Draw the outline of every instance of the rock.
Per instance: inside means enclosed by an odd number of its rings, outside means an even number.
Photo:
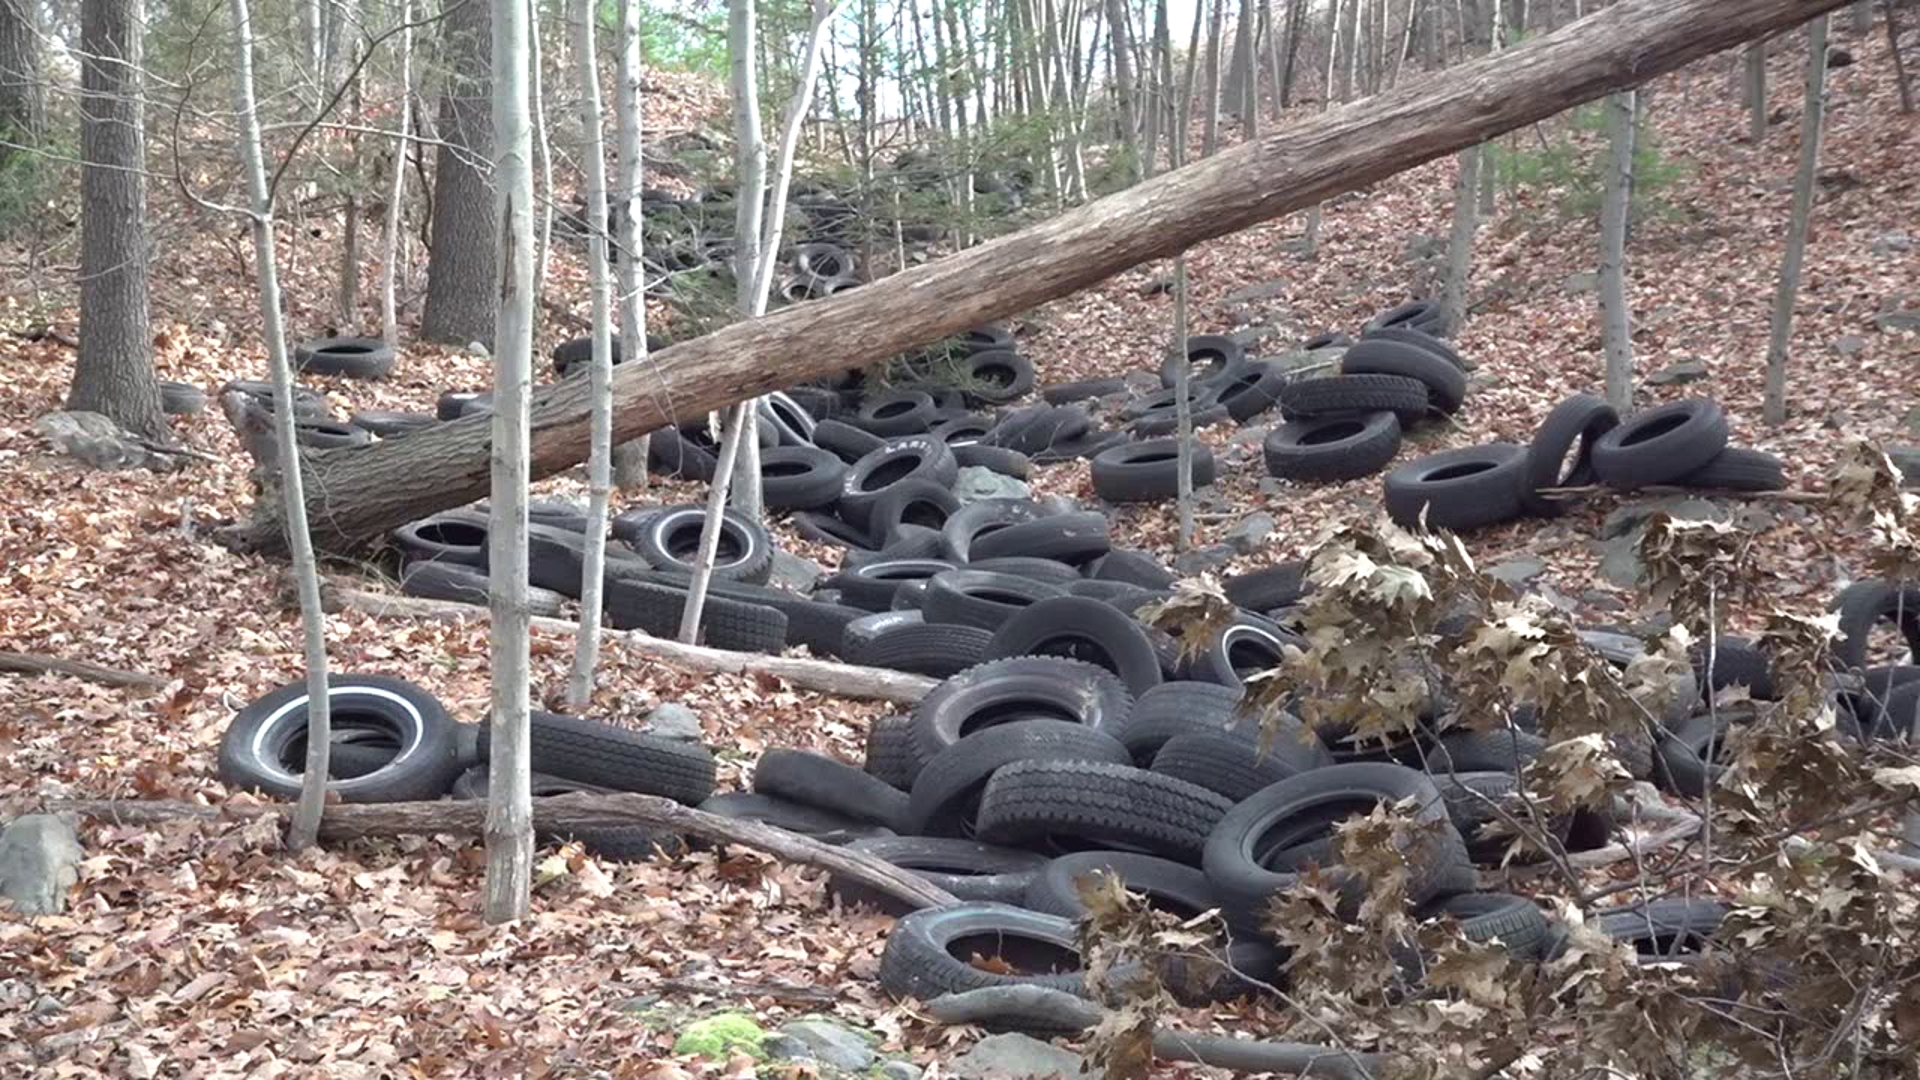
[[[880,1064],[878,1074],[881,1080],[921,1080],[924,1070],[918,1066],[906,1061],[890,1061]]]
[[[1578,604],[1573,598],[1562,593],[1549,584],[1540,582],[1535,589],[1536,594],[1547,603],[1553,607],[1565,613],[1572,613],[1577,610]]]
[[[466,350],[470,355],[483,358],[491,356],[490,350],[486,344],[478,341],[472,341],[467,344]]]
[[[773,554],[772,570],[767,584],[802,593],[811,593],[816,585],[827,575],[825,569],[810,559],[776,548]]]
[[[705,737],[703,727],[698,717],[691,708],[681,702],[664,702],[649,712],[642,725],[643,732],[664,738],[699,743]]]
[[[768,1052],[776,1058],[795,1058],[815,1061],[835,1068],[852,1071],[862,1071],[872,1066],[876,1056],[866,1035],[826,1018],[810,1017],[791,1022],[782,1027],[779,1034],[767,1042]],[[797,1043],[802,1053],[783,1053],[773,1045],[776,1039],[784,1044]]]
[[[979,1041],[974,1047],[951,1062],[949,1068],[952,1075],[963,1080],[1048,1080],[1057,1077],[1071,1079],[1086,1076],[1081,1055],[1019,1033],[1006,1033],[989,1036]]]
[[[1912,248],[1913,242],[1909,234],[1902,231],[1894,231],[1882,235],[1874,240],[1870,250],[1876,257],[1907,252]]]
[[[1174,282],[1170,276],[1163,276],[1149,280],[1138,288],[1138,295],[1148,297],[1167,294],[1172,291]]]
[[[1488,574],[1516,588],[1544,572],[1547,567],[1543,560],[1530,556],[1523,556],[1494,565],[1488,570]]]
[[[1885,452],[1896,468],[1900,470],[1904,478],[1904,487],[1908,489],[1920,490],[1920,447],[1908,446],[1896,446],[1887,448]]]
[[[1256,345],[1277,333],[1277,328],[1270,325],[1252,325],[1230,332],[1227,336],[1245,349],[1251,349]]]
[[[777,1061],[793,1061],[812,1062],[816,1060],[807,1044],[798,1038],[786,1034],[777,1033],[766,1036],[761,1045],[768,1058]]]
[[[1243,287],[1228,293],[1220,301],[1223,306],[1238,305],[1277,298],[1285,294],[1287,286],[1285,282],[1278,280],[1273,280]]]
[[[1874,316],[1876,325],[1881,332],[1920,331],[1920,311],[1904,309],[1898,309]]]
[[[1258,362],[1273,366],[1285,372],[1290,372],[1308,368],[1319,370],[1323,368],[1330,374],[1337,373],[1338,368],[1346,353],[1346,346],[1327,346],[1312,350],[1293,349],[1277,355],[1260,357]]]
[[[1236,555],[1235,549],[1225,544],[1214,544],[1180,553],[1173,561],[1172,568],[1176,574],[1182,577],[1190,577],[1206,572],[1218,570],[1228,564]]]
[[[1637,554],[1639,536],[1637,532],[1602,541],[1600,545],[1601,558],[1598,570],[1603,580],[1622,588],[1632,589],[1639,585],[1643,569]]]
[[[1706,362],[1701,359],[1690,359],[1670,365],[1655,372],[1646,378],[1645,383],[1656,386],[1682,385],[1703,380],[1710,376]]]
[[[1563,282],[1563,289],[1569,293],[1578,293],[1591,292],[1597,290],[1597,272],[1577,272],[1567,275]]]
[[[1624,605],[1618,596],[1605,590],[1592,589],[1583,591],[1579,600],[1586,606],[1599,611],[1611,612],[1623,609]]]
[[[1834,351],[1844,356],[1852,356],[1856,355],[1865,349],[1868,343],[1864,337],[1857,335],[1846,335],[1834,340],[1832,347]]]
[[[1046,515],[1057,515],[1077,512],[1082,509],[1079,503],[1071,497],[1057,494],[1049,494],[1041,496],[1036,503]]]
[[[688,1025],[674,1042],[673,1053],[681,1055],[699,1055],[716,1062],[724,1062],[735,1052],[743,1053],[757,1060],[764,1060],[767,1054],[763,1046],[766,1034],[749,1014],[730,1011],[701,1019]]]
[[[0,831],[0,897],[10,901],[15,911],[28,916],[55,914],[65,911],[68,891],[78,881],[78,866],[84,856],[75,828],[75,820],[71,815],[28,814],[14,820]]]
[[[1230,439],[1230,445],[1239,446],[1260,446],[1273,429],[1273,424],[1255,424],[1238,429]]]
[[[1031,494],[1030,486],[1024,481],[1003,475],[981,466],[963,466],[958,471],[958,475],[953,487],[954,494],[962,504],[998,498],[1028,498]]]
[[[1505,385],[1505,378],[1500,375],[1485,371],[1474,371],[1468,378],[1468,385],[1470,392],[1478,392],[1499,387]],[[1441,425],[1425,425],[1429,427],[1438,427]]]
[[[1276,521],[1271,514],[1261,511],[1246,515],[1223,536],[1223,542],[1231,547],[1239,554],[1251,554],[1263,545],[1276,526]]]
[[[1124,378],[1128,392],[1132,395],[1142,395],[1158,393],[1163,389],[1158,371],[1134,370],[1126,373]]]
[[[34,432],[49,442],[57,451],[98,469],[126,469],[148,467],[170,467],[171,460],[152,452],[141,438],[119,427],[113,420],[99,413],[83,411],[58,411],[41,416],[34,424]]]
[[[1263,495],[1273,496],[1281,494],[1286,488],[1278,478],[1266,476],[1260,479],[1256,489]]]
[[[31,1012],[35,1017],[44,1018],[56,1015],[63,1011],[65,1007],[59,1000],[49,995],[41,995],[35,1002]]]
[[[1724,507],[1709,500],[1679,495],[1637,501],[1621,505],[1607,515],[1600,528],[1599,535],[1602,540],[1609,540],[1638,530],[1654,513],[1664,512],[1675,518],[1683,520],[1727,520],[1728,514]]]
[[[1920,435],[1920,405],[1909,410],[1901,420],[1901,426],[1906,430],[1916,435]]]

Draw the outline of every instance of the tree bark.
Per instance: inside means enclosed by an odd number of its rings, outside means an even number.
[[[552,218],[555,199],[544,90],[544,68],[541,27],[538,20],[539,0],[527,0],[530,83],[534,154],[540,178],[537,193],[539,199],[534,284],[534,296],[538,299],[543,293],[548,274]],[[604,187],[604,160],[597,165],[601,169]]]
[[[1072,292],[1135,265],[1304,207],[1539,120],[1752,38],[1803,22],[1845,0],[1753,0],[1732,10],[1717,0],[1623,0],[1581,24],[1299,124],[986,244],[843,294],[743,323],[673,346],[648,365],[623,364],[615,371],[615,438],[627,438],[658,428],[673,415],[691,415],[886,356]],[[486,425],[478,417],[456,420],[396,441],[314,455],[313,517],[329,546],[345,549],[429,512],[473,501],[486,490]],[[574,379],[544,389],[536,411],[534,469],[543,477],[580,462],[587,442],[587,388]],[[278,547],[279,522],[266,518],[231,534],[232,543],[247,548]]]
[[[1136,181],[1141,176],[1144,165],[1140,151],[1138,118],[1128,25],[1128,14],[1124,0],[1106,0],[1107,15],[1111,28],[1111,51],[1115,68],[1115,88],[1123,139],[1130,161],[1130,174]]]
[[[1851,31],[1857,36],[1865,36],[1871,32],[1873,25],[1873,0],[1853,0],[1851,7]],[[1897,5],[1902,0],[1888,0],[1889,6]]]
[[[1292,90],[1295,73],[1298,48],[1304,22],[1307,0],[1288,0],[1288,9],[1282,57],[1282,68],[1277,89],[1281,110],[1288,108],[1292,105]]]
[[[1889,0],[1886,10],[1884,26],[1890,54],[1895,68],[1896,82],[1903,114],[1911,114],[1916,110],[1909,76],[1901,49],[1900,34],[1897,18],[1900,0]]]
[[[1764,141],[1768,127],[1768,113],[1766,67],[1766,42],[1762,39],[1751,43],[1745,51],[1745,93],[1749,110],[1749,140],[1756,145]]]
[[[1477,193],[1485,148],[1483,144],[1460,152],[1446,270],[1441,299],[1444,321],[1449,333],[1456,334],[1463,328],[1468,305],[1467,296],[1471,273],[1473,247],[1478,225]]]
[[[1258,107],[1259,83],[1256,43],[1257,31],[1255,0],[1241,0],[1240,20],[1246,27],[1246,31],[1238,38],[1240,53],[1236,62],[1243,72],[1239,109],[1243,137],[1250,140],[1257,137],[1259,113]]]
[[[1789,232],[1772,316],[1766,364],[1763,415],[1768,424],[1779,425],[1787,416],[1786,390],[1789,347],[1794,308],[1803,264],[1810,218],[1814,199],[1824,120],[1829,19],[1823,14],[1809,27],[1809,51],[1803,108],[1800,159],[1795,181]]]
[[[1597,278],[1605,372],[1606,400],[1623,416],[1632,406],[1632,374],[1631,311],[1625,288],[1626,239],[1631,211],[1632,173],[1636,123],[1636,93],[1631,89],[1608,96],[1607,109],[1610,155],[1604,182],[1599,269]]]
[[[494,925],[523,918],[529,910],[533,843],[530,783],[530,707],[527,503],[530,478],[529,402],[535,277],[531,119],[529,115],[528,8],[526,0],[493,0],[492,55],[495,215],[499,230],[498,278],[491,293],[499,299],[493,336],[494,408],[491,417],[492,457],[488,543],[491,683],[489,790],[485,831],[487,858],[485,917]]]
[[[82,0],[81,12],[82,117],[81,121],[82,215],[79,348],[68,408],[101,413],[135,434],[170,441],[152,359],[147,280],[148,249],[144,149],[143,37],[145,16],[143,0]]]
[[[30,147],[37,145],[44,130],[45,99],[41,69],[40,31],[36,17],[37,0],[0,0],[0,139]],[[6,166],[19,151],[0,145],[0,167]]]
[[[247,177],[260,305],[275,406],[273,422],[279,462],[279,487],[290,528],[291,556],[301,612],[308,707],[305,760],[300,796],[292,815],[288,843],[296,852],[316,844],[322,821],[330,762],[331,722],[324,611],[322,606],[315,553],[307,525],[303,478],[293,412],[293,378],[286,345],[275,246],[272,195],[268,185],[255,100],[253,65],[254,37],[247,0],[229,0],[235,27],[235,110],[241,124],[240,151]]]
[[[500,297],[492,286],[497,280],[497,208],[488,167],[494,156],[494,131],[489,115],[488,43],[492,33],[491,0],[448,0],[444,21],[443,61],[448,76],[442,99],[427,276],[427,290],[420,331],[426,340],[461,345],[476,341],[491,344]]]
[[[1222,95],[1222,70],[1224,23],[1224,6],[1227,0],[1210,0],[1209,35],[1207,50],[1207,77],[1208,111],[1202,153],[1203,157],[1210,157],[1218,150]],[[1196,4],[1209,0],[1195,0]]]
[[[412,28],[403,28],[400,33],[398,82],[401,101],[397,122],[398,132],[395,139],[382,242],[382,274],[381,285],[382,337],[389,346],[398,346],[399,339],[397,298],[406,171],[409,149],[409,126],[412,92]],[[401,0],[399,18],[403,27],[412,22],[412,0]]]
[[[640,0],[619,0],[618,58],[614,90],[618,137],[618,193],[619,219],[616,268],[619,294],[621,356],[628,362],[644,367],[648,362],[642,241],[643,125],[640,80]],[[639,492],[647,489],[650,436],[644,434],[615,446],[613,461],[613,481],[622,491]]]

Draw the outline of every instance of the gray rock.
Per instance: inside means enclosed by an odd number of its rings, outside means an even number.
[[[1900,422],[1904,429],[1916,435],[1920,435],[1920,405],[1908,410]]]
[[[775,1038],[782,1041],[790,1040],[799,1044],[805,1052],[804,1057],[838,1069],[857,1071],[865,1070],[874,1063],[876,1056],[866,1035],[825,1018],[809,1017],[785,1024]],[[783,1055],[774,1050],[774,1040],[770,1040],[764,1045],[774,1057],[801,1057],[802,1055]]]
[[[1079,503],[1071,497],[1058,494],[1046,494],[1038,498],[1037,504],[1045,514],[1052,515],[1074,513],[1082,509]]]
[[[1901,309],[1880,314],[1875,317],[1875,324],[1881,332],[1920,331],[1920,311]]]
[[[1503,376],[1485,371],[1474,371],[1468,378],[1468,386],[1471,393],[1499,387],[1504,385],[1506,380]],[[1436,427],[1436,425],[1425,425],[1429,427]]]
[[[886,1061],[879,1066],[878,1073],[881,1080],[921,1080],[924,1070],[908,1061]]]
[[[1124,378],[1128,392],[1132,395],[1153,394],[1163,390],[1158,369],[1150,371],[1136,370],[1127,372]]]
[[[826,575],[825,569],[812,560],[776,548],[773,554],[772,569],[768,583],[775,587],[780,587],[803,593],[810,593]]]
[[[1081,1055],[1019,1033],[1006,1033],[985,1037],[970,1050],[951,1061],[949,1068],[952,1075],[963,1080],[1048,1080],[1057,1077],[1072,1079],[1087,1075]]]
[[[56,1015],[63,1011],[65,1007],[59,1000],[49,995],[41,995],[34,1004],[32,1013],[35,1017],[44,1018]]]
[[[1547,603],[1558,610],[1571,614],[1577,610],[1578,604],[1573,598],[1566,595],[1547,583],[1537,583],[1534,592]]]
[[[113,420],[99,413],[83,411],[58,411],[39,417],[34,424],[34,432],[49,442],[57,451],[98,469],[129,469],[164,464],[165,460],[154,455],[139,437],[119,427]]]
[[[680,702],[665,702],[651,710],[642,725],[643,732],[665,738],[699,743],[704,737],[704,729],[698,717],[691,708]]]
[[[84,857],[72,815],[31,814],[16,819],[0,831],[0,897],[10,901],[17,912],[29,916],[61,913],[65,910],[68,890],[78,881],[78,865]]]
[[[1709,500],[1677,495],[1638,501],[1621,505],[1607,515],[1603,521],[1599,533],[1601,540],[1609,540],[1637,531],[1654,513],[1663,512],[1680,520],[1727,520],[1728,514],[1724,507]]]
[[[1270,325],[1252,325],[1230,332],[1227,336],[1245,349],[1251,349],[1261,342],[1273,336],[1278,332],[1278,328]]]
[[[1287,284],[1279,279],[1243,287],[1226,294],[1221,300],[1222,305],[1236,305],[1277,298],[1285,293]]]
[[[796,1061],[813,1062],[817,1060],[813,1055],[810,1047],[803,1041],[793,1036],[780,1033],[775,1033],[764,1038],[761,1043],[761,1048],[770,1059],[777,1061]]]
[[[1601,558],[1598,570],[1603,579],[1619,587],[1631,589],[1639,586],[1643,569],[1637,554],[1639,535],[1637,530],[1633,533],[1602,541],[1600,545]]]
[[[1920,447],[1906,446],[1887,447],[1885,452],[1896,468],[1900,470],[1904,478],[1904,488],[1920,490]]]
[[[1591,292],[1597,290],[1597,272],[1578,272],[1567,275],[1563,282],[1563,288],[1566,292],[1573,293]]]
[[[954,494],[962,504],[997,498],[1028,498],[1031,494],[1030,486],[1025,481],[1003,475],[981,466],[963,466],[958,471],[958,476],[953,486]]]
[[[1285,489],[1284,485],[1279,479],[1269,476],[1260,478],[1256,489],[1263,495],[1273,496],[1281,494]]]
[[[1530,556],[1522,556],[1495,565],[1488,569],[1488,574],[1512,586],[1517,587],[1543,573],[1547,568],[1543,560]]]
[[[1659,370],[1646,378],[1646,383],[1654,386],[1682,385],[1703,380],[1709,377],[1708,367],[1704,360],[1696,358],[1675,363]]]
[[[1237,555],[1233,548],[1224,544],[1214,544],[1180,553],[1173,561],[1172,568],[1176,574],[1182,577],[1190,577],[1205,572],[1218,570],[1228,564]]]
[[[486,344],[478,341],[468,342],[465,350],[471,355],[478,357],[490,357],[490,350]]]
[[[1338,368],[1347,351],[1345,346],[1328,346],[1311,350],[1294,349],[1277,355],[1260,358],[1260,362],[1272,365],[1284,371],[1295,371],[1305,368],[1324,370],[1329,374],[1337,373]]]
[[[1850,334],[1842,336],[1834,341],[1832,347],[1834,351],[1844,356],[1852,356],[1856,355],[1865,349],[1868,343],[1864,337]]]
[[[1276,521],[1272,515],[1263,511],[1249,514],[1234,525],[1222,539],[1239,554],[1251,554],[1263,545],[1276,526]]]
[[[1239,446],[1260,446],[1273,429],[1273,424],[1256,424],[1241,428],[1230,438],[1230,445]]]
[[[1884,234],[1872,242],[1871,249],[1873,254],[1882,256],[1897,253],[1903,253],[1910,250],[1913,242],[1909,234],[1899,231],[1895,231]]]

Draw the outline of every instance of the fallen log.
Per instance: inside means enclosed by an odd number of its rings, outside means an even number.
[[[661,662],[697,672],[757,675],[779,679],[794,686],[850,698],[913,704],[925,696],[938,683],[934,679],[909,673],[806,658],[769,656],[680,643],[636,632],[603,630],[604,640]],[[380,617],[429,618],[448,620],[487,620],[489,609],[462,603],[334,588],[326,596],[342,605]],[[559,633],[577,633],[580,624],[569,620],[534,616],[531,623],[534,629]]]
[[[714,815],[655,796],[630,793],[572,794],[533,798],[533,824],[538,831],[561,831],[641,825],[718,843],[733,844],[767,853],[782,861],[816,867],[917,908],[953,905],[958,899],[917,875],[859,852],[837,847],[770,825]],[[320,828],[320,839],[330,843],[404,836],[446,834],[479,836],[483,831],[487,806],[481,800],[446,800],[442,801],[328,805]],[[160,800],[60,800],[47,800],[48,812],[70,812],[117,823],[154,823],[184,819],[247,820],[265,816],[284,817],[293,809],[289,804],[210,805]]]
[[[53,674],[70,676],[110,686],[155,690],[167,686],[167,679],[143,673],[118,669],[86,661],[0,650],[0,672],[28,674]]]
[[[774,316],[738,323],[615,369],[613,437],[616,444],[748,398],[847,368],[867,365],[959,331],[1077,291],[1117,272],[1362,187],[1747,41],[1782,31],[1840,6],[1841,0],[1624,0],[1535,40],[1294,124],[1016,233],[824,300],[798,304]],[[342,552],[427,513],[468,503],[488,492],[491,417],[469,416],[400,439],[315,455],[308,487],[315,545]],[[589,433],[589,381],[568,378],[534,395],[531,422],[532,476],[547,477],[584,459]],[[241,550],[284,551],[283,529],[270,491],[256,501],[256,519],[222,537]]]

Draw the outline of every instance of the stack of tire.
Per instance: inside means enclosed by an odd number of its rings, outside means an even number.
[[[1335,376],[1290,381],[1281,394],[1281,408],[1288,422],[1275,429],[1262,444],[1268,471],[1274,477],[1308,483],[1340,482],[1379,473],[1398,453],[1404,432],[1432,417],[1451,417],[1462,407],[1468,389],[1465,362],[1439,334],[1438,306],[1422,300],[1377,315],[1355,342],[1340,334],[1323,335],[1304,344],[1303,349],[1346,347]]]
[[[1838,671],[1841,730],[1863,744],[1920,742],[1920,583],[1863,579],[1846,586],[1830,605],[1839,617],[1839,635],[1832,654],[1833,665]],[[1892,629],[1902,654],[1876,654],[1874,633]]]
[[[1385,480],[1385,505],[1390,516],[1399,524],[1464,531],[1515,520],[1525,515],[1554,516],[1565,512],[1576,503],[1551,489],[1601,483],[1626,492],[1650,485],[1753,492],[1777,490],[1786,486],[1781,461],[1769,454],[1728,446],[1728,425],[1723,409],[1709,400],[1688,399],[1638,413],[1624,421],[1603,399],[1582,393],[1562,401],[1548,414],[1529,445],[1493,443],[1427,455],[1393,471]]]
[[[269,465],[278,461],[278,445],[274,429],[276,406],[273,385],[266,380],[233,380],[222,385],[219,394],[224,413],[255,461]],[[317,391],[297,385],[291,388],[296,443],[307,451],[321,451],[364,445],[372,441],[374,433],[361,426],[332,419],[328,399]],[[179,383],[163,384],[163,405],[169,414],[190,414],[204,406],[204,396],[196,388]]]

